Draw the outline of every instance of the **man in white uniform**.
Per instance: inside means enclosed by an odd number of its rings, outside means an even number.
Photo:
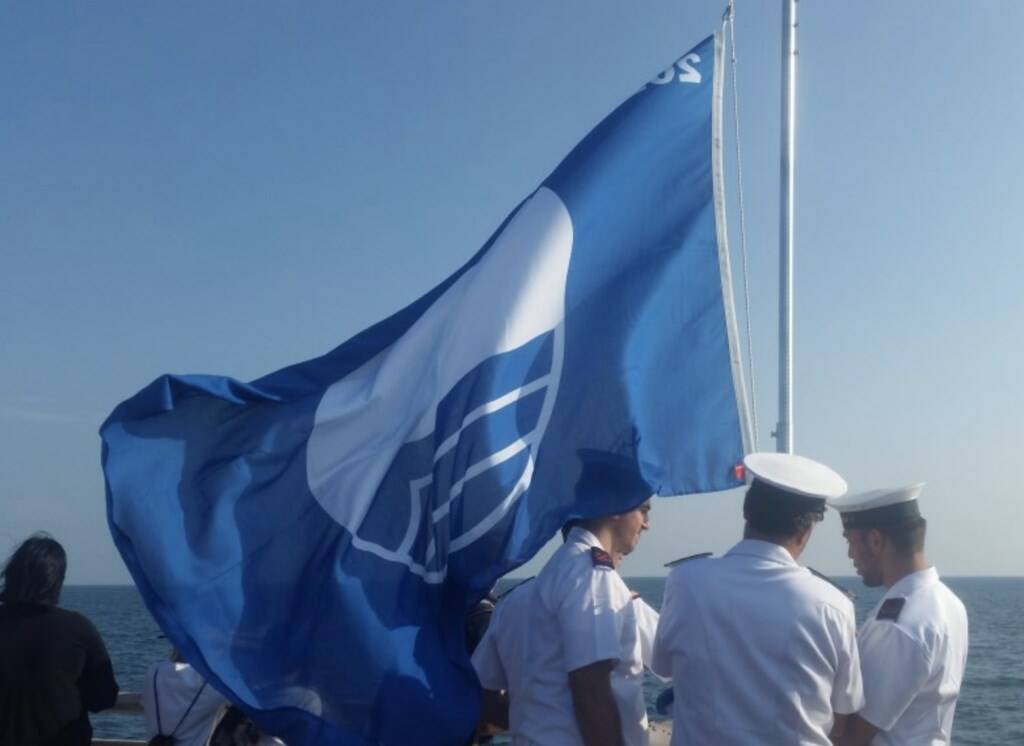
[[[500,598],[486,631],[472,657],[472,662],[484,689],[484,722],[509,730],[514,738],[522,731],[526,716],[539,705],[534,701],[539,694],[528,684],[529,652],[527,646],[530,608],[537,603],[533,579],[522,582]],[[636,617],[642,664],[649,669],[651,664],[653,645],[659,614],[640,597],[634,594],[632,603]]]
[[[673,678],[673,746],[748,746],[752,744],[830,745],[830,735],[840,731],[846,715],[858,711],[863,703],[853,604],[844,593],[797,562],[810,537],[814,524],[823,517],[826,498],[844,495],[847,486],[840,476],[822,464],[791,454],[762,453],[746,456],[745,467],[754,478],[744,500],[745,537],[721,558],[701,557],[677,565],[668,576],[654,648],[653,671]]]
[[[968,646],[968,622],[964,606],[927,563],[924,554],[926,522],[920,513],[917,499],[923,484],[908,487],[872,491],[832,501],[831,505],[841,512],[850,557],[867,587],[885,586],[888,591],[857,632],[867,704],[851,719],[840,744],[890,746],[901,744],[936,746],[950,743],[954,711],[964,672]]]
[[[533,591],[534,581],[530,579],[521,583],[499,598],[486,630],[472,656],[472,662],[484,690],[481,717],[482,724],[509,730],[514,736],[520,730],[524,711],[528,711],[531,692],[526,679],[528,617],[530,606],[535,603]]]
[[[647,746],[647,719],[642,690],[645,629],[649,644],[657,614],[632,594],[616,570],[619,560],[635,548],[642,532],[648,528],[649,499],[630,512],[574,522],[565,541],[534,580],[516,589],[499,603],[487,633],[472,658],[484,689],[508,689],[510,703],[509,722],[515,746]],[[591,457],[579,489],[645,496],[651,494],[646,485],[638,485],[629,468],[617,463],[613,456]]]

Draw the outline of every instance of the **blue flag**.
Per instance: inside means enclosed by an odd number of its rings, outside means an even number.
[[[500,576],[530,558],[569,518],[625,512],[655,492],[665,495],[721,490],[741,485],[734,468],[743,456],[738,358],[733,345],[727,254],[717,238],[723,218],[716,208],[720,51],[710,37],[631,97],[589,134],[462,268],[419,300],[323,356],[245,383],[217,376],[163,376],[117,407],[101,428],[109,521],[114,540],[151,613],[188,661],[267,730],[294,746],[306,744],[459,744],[469,739],[478,711],[478,685],[465,649],[463,616]],[[631,480],[586,479],[588,463],[606,456],[626,465]]]

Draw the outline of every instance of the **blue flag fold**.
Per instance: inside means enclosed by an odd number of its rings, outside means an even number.
[[[718,238],[714,176],[719,48],[711,36],[646,85],[598,125],[460,270],[417,301],[323,356],[245,383],[218,376],[163,376],[117,407],[101,428],[109,524],[114,540],[152,615],[187,659],[266,730],[291,744],[459,744],[467,741],[475,725],[479,688],[465,649],[463,615],[498,577],[530,558],[568,519],[625,512],[655,493],[666,495],[722,490],[740,485],[734,466],[742,460],[741,412],[725,251]],[[594,461],[628,474],[626,479],[595,478]]]

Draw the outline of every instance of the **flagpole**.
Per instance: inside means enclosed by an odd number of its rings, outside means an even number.
[[[779,332],[779,418],[775,433],[777,452],[793,453],[793,307],[792,303],[793,285],[793,248],[795,140],[796,65],[797,57],[797,0],[783,0],[782,71],[782,115],[780,181],[780,283]]]

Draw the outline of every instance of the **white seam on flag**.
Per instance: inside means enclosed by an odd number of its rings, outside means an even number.
[[[531,481],[534,468],[534,463],[531,455],[520,478],[512,490],[498,506],[492,512],[469,531],[457,537],[449,544],[448,556],[470,545],[484,534],[498,522],[507,512],[511,506],[527,489]]]
[[[525,467],[523,475],[510,493],[492,512],[469,531],[453,540],[449,546],[448,555],[452,554],[471,544],[501,520],[515,502],[529,487],[534,469],[534,462],[539,452],[552,412],[560,383],[563,360],[564,330],[564,321],[554,328],[553,357],[551,371],[552,384],[549,394],[546,398],[536,427],[531,436],[536,439],[534,450]]]
[[[437,448],[434,458],[435,463],[441,459],[458,441],[466,427],[487,414],[495,412],[545,387],[550,379],[550,375],[545,375],[522,387],[515,389],[500,397],[482,405],[465,416],[458,430],[450,436]]]
[[[414,542],[421,515],[421,502],[419,494],[421,490],[432,482],[432,475],[427,476],[410,482],[410,520],[406,530],[406,533],[397,551],[399,554],[408,554]]]
[[[461,494],[466,482],[479,475],[491,468],[509,460],[527,448],[531,446],[535,438],[536,428],[526,436],[518,439],[504,448],[478,461],[469,467],[463,476],[451,487],[448,500],[437,508],[432,514],[432,518],[435,523],[448,514],[452,502],[458,498]]]
[[[413,562],[409,555],[402,555],[396,552],[385,549],[378,544],[361,539],[353,533],[351,539],[352,546],[386,560],[396,562],[408,567],[411,572],[421,577],[428,583],[441,583],[446,576],[447,566],[435,571],[428,571],[423,565]]]

